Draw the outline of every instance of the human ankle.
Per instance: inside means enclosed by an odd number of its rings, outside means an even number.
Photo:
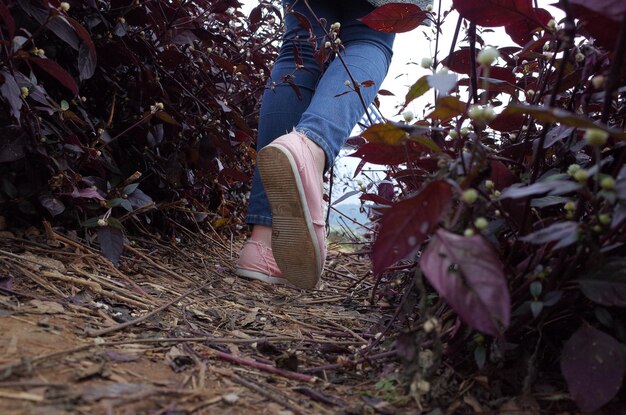
[[[309,139],[305,137],[305,141],[307,145],[311,151],[314,157],[316,165],[322,177],[324,173],[325,159],[325,154],[322,148],[316,143]]]
[[[250,239],[257,242],[264,242],[267,246],[271,246],[271,238],[272,228],[267,226],[257,224],[253,226],[251,234]]]

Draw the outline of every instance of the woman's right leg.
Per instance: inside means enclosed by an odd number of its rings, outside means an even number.
[[[293,130],[308,107],[314,94],[318,81],[322,74],[322,69],[314,58],[314,47],[309,43],[310,33],[293,14],[286,14],[285,19],[286,28],[279,55],[273,67],[262,101],[257,142],[257,151],[261,150],[277,138]],[[252,233],[240,256],[238,263],[238,271],[240,275],[272,282],[278,281],[271,276],[279,277],[283,276],[276,263],[271,249],[272,231],[272,214],[266,191],[261,181],[258,166],[254,173],[246,223],[252,224]],[[282,0],[285,11],[290,8],[306,17],[320,46],[324,33],[302,0],[296,1]],[[331,22],[335,21],[334,8],[330,1],[316,1],[312,5],[317,16]],[[320,173],[323,169],[324,154],[321,148],[310,141],[311,151],[315,154]],[[302,66],[296,64],[299,59]]]
[[[309,33],[293,14],[286,14],[285,19],[285,31],[279,55],[274,65],[263,97],[261,106],[257,142],[257,152],[279,137],[293,130],[309,106],[323,70],[315,60],[313,47],[309,42]],[[257,169],[254,173],[246,223],[269,228],[272,223],[270,206]],[[301,0],[282,0],[285,11],[290,8],[306,17],[309,21],[314,34],[320,43],[325,33]],[[329,25],[336,20],[335,7],[330,1],[318,1],[309,2],[317,16],[326,19]],[[296,62],[297,55],[301,58],[302,67],[298,68]],[[258,227],[254,226],[253,231],[259,231]],[[262,235],[269,235],[268,231],[264,231]],[[298,54],[294,54],[294,48],[298,50]]]

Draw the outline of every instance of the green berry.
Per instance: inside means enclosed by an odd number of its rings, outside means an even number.
[[[601,180],[600,184],[603,190],[613,190],[615,186],[615,180],[611,177],[606,177]]]
[[[462,197],[463,202],[464,202],[471,205],[472,204],[477,200],[478,196],[478,192],[474,189],[468,189],[463,192]]]
[[[486,218],[482,217],[478,217],[474,222],[474,226],[479,230],[483,230],[487,228],[489,224],[489,223]]]

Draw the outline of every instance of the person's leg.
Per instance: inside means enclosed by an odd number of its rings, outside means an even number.
[[[293,130],[310,103],[323,70],[314,58],[314,47],[309,43],[310,33],[293,14],[286,14],[285,19],[286,28],[278,58],[273,67],[262,102],[257,143],[257,151],[261,150],[277,138]],[[257,167],[254,173],[246,222],[252,225],[252,234],[240,254],[237,265],[237,271],[239,275],[274,283],[278,281],[276,277],[283,276],[276,263],[271,249],[272,227],[272,217],[270,205]],[[291,8],[307,18],[319,45],[323,42],[324,32],[302,0],[282,0],[285,11]],[[312,5],[316,15],[329,21],[336,21],[336,7],[329,1],[317,1]],[[323,165],[324,155],[320,148],[311,142],[313,150]],[[297,67],[297,60],[300,60],[301,68]]]
[[[285,31],[282,45],[263,96],[260,114],[257,143],[257,152],[277,138],[291,131],[298,123],[312,100],[317,84],[322,73],[322,69],[314,58],[314,49],[308,40],[310,35],[293,14],[286,14],[285,19]],[[253,237],[269,240],[271,221],[271,211],[267,197],[259,176],[258,167],[254,173],[246,223],[260,226],[253,226]],[[290,8],[303,15],[309,20],[315,36],[321,41],[325,33],[316,22],[302,0],[282,0],[285,11]],[[337,19],[336,8],[331,2],[317,0],[310,3],[318,17],[323,18],[328,22],[333,22]],[[297,49],[303,68],[297,68],[294,48]]]
[[[356,92],[350,92],[346,83],[350,78],[340,58],[335,58],[321,78],[311,102],[296,127],[297,131],[303,134],[322,148],[326,156],[325,169],[330,168],[349,134],[366,111],[361,100]],[[357,20],[372,11],[374,7],[362,0],[345,0],[336,4],[341,8],[340,29],[339,36],[345,48],[341,55],[354,80],[360,83],[372,80],[373,86],[368,87],[362,86],[360,90],[364,103],[369,106],[373,101],[388,71],[392,55],[392,48],[395,35],[374,30]]]

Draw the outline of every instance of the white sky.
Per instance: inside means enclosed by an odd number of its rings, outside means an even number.
[[[397,120],[401,118],[395,115],[398,111],[398,106],[402,104],[408,88],[422,76],[431,72],[419,66],[423,57],[434,57],[435,47],[435,35],[432,27],[421,26],[413,31],[396,35],[394,46],[394,56],[387,76],[381,88],[391,91],[395,96],[380,96],[381,106],[381,111],[386,118]],[[438,60],[440,61],[447,56],[450,49],[455,27],[458,17],[457,11],[452,11],[446,16],[439,39],[439,47]],[[482,38],[493,47],[516,46],[502,29],[496,28],[493,33],[485,33]],[[340,156],[336,161],[335,171],[340,176],[352,177],[354,171],[360,159]],[[407,109],[411,111],[419,117],[422,113],[425,104],[433,101],[433,95],[429,93],[411,103]],[[538,0],[539,7],[545,8],[555,16],[563,16],[561,11],[548,5],[554,1],[546,0]],[[247,13],[258,4],[258,0],[240,0],[244,4],[243,11]],[[452,8],[452,0],[441,0],[441,9],[442,15]],[[340,197],[345,191],[342,185],[333,192],[333,199]],[[352,197],[342,203],[358,203],[358,198]],[[459,35],[458,44],[464,39],[464,32],[462,28]],[[434,1],[434,12],[439,9],[439,1]],[[367,165],[372,169],[376,170],[381,166]],[[368,170],[367,166],[364,171]]]

